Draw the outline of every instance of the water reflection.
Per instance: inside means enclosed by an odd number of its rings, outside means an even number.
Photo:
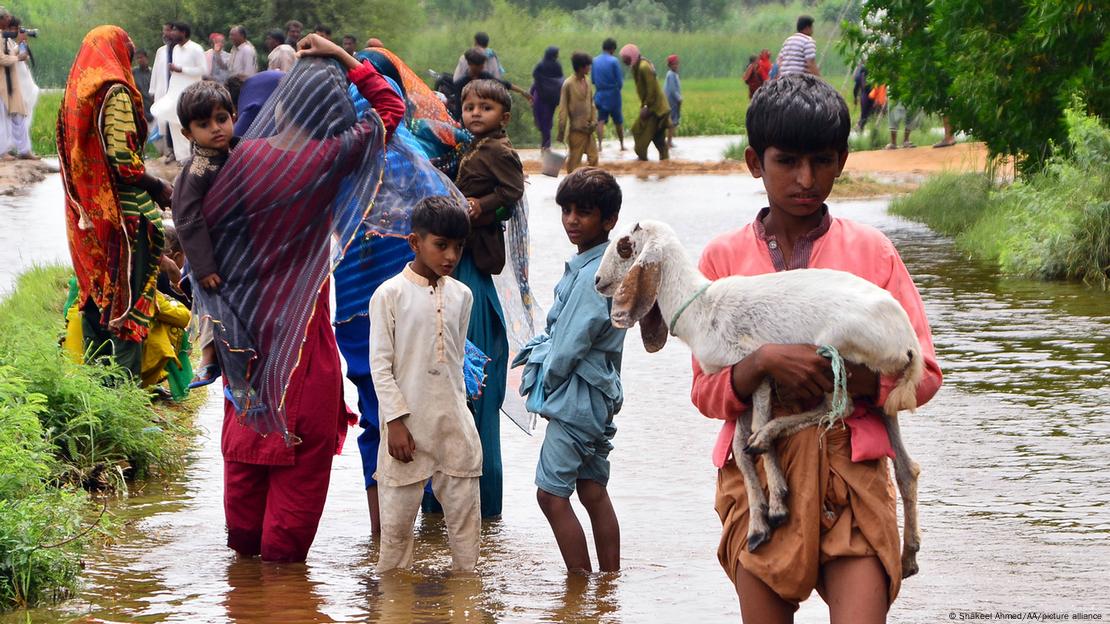
[[[226,595],[222,605],[226,611],[226,618],[234,622],[256,622],[264,614],[275,621],[300,622],[333,622],[337,621],[321,611],[325,601],[318,588],[319,583],[312,581],[310,566],[303,564],[276,564],[264,563],[256,559],[236,559],[228,564],[226,573],[227,585]]]
[[[621,522],[623,569],[619,576],[567,577],[551,532],[535,503],[532,478],[542,436],[528,437],[506,424],[504,430],[505,516],[484,525],[477,577],[452,577],[442,518],[425,516],[417,522],[416,571],[377,577],[354,435],[335,464],[327,506],[314,549],[306,566],[268,566],[256,561],[238,561],[224,548],[218,402],[202,412],[199,424],[212,433],[201,436],[190,473],[161,492],[154,488],[116,512],[140,518],[119,543],[90,559],[79,600],[31,613],[35,621],[105,621],[262,622],[281,621],[484,622],[489,621],[736,622],[735,594],[715,559],[720,524],[712,508],[715,474],[709,459],[718,425],[699,416],[689,402],[689,352],[674,340],[659,354],[647,355],[632,331],[624,353],[625,407],[618,417],[610,494]],[[920,225],[887,216],[883,200],[835,203],[834,212],[881,228],[898,246],[924,298],[947,383],[932,403],[903,420],[903,432],[923,468],[919,492],[923,532],[922,573],[907,582],[891,613],[891,622],[945,622],[951,609],[1100,610],[1110,619],[1110,471],[1105,470],[1110,452],[1110,297],[1077,286],[1002,280]],[[642,180],[623,178],[622,227],[646,217],[673,224],[693,257],[714,235],[749,221],[764,202],[760,182],[746,177],[708,176]],[[553,200],[557,181],[535,176],[528,189],[534,240],[532,274],[539,303],[547,305],[571,247],[565,240]],[[65,251],[60,218],[57,230],[20,232],[34,221],[0,222],[0,236],[36,238]],[[827,622],[825,606],[814,596],[799,610],[798,622]],[[0,246],[12,264],[29,260]]]

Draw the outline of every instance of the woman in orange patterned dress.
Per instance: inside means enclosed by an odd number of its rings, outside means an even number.
[[[57,144],[66,198],[67,235],[78,285],[86,350],[94,357],[111,357],[139,380],[143,342],[148,335],[153,315],[157,278],[165,237],[159,205],[168,207],[173,187],[146,172],[142,157],[147,135],[142,96],[132,78],[131,61],[135,48],[126,31],[114,26],[98,26],[85,36],[67,81],[57,128]]]

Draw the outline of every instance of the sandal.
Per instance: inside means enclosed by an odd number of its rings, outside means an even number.
[[[898,149],[898,146],[894,143],[889,143],[883,148],[886,150],[894,150]]]
[[[258,398],[254,391],[248,387],[247,391],[237,390],[233,390],[230,385],[223,386],[223,394],[226,400],[231,403],[236,413],[244,417],[255,416],[265,412],[267,408]]]
[[[910,141],[907,140],[902,143],[901,147],[904,148],[915,148],[916,146],[915,144]]]
[[[187,388],[192,389],[206,386],[212,384],[215,380],[221,376],[222,372],[218,362],[202,367]]]
[[[934,148],[940,148],[949,147],[955,145],[957,141],[947,142],[943,141],[937,143],[932,146]]]

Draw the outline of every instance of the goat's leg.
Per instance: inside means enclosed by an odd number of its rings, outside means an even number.
[[[754,463],[754,459],[743,451],[743,445],[751,434],[751,412],[745,412],[739,416],[733,442],[733,456],[744,479],[748,502],[749,512],[748,539],[748,550],[753,551],[768,540],[771,534],[771,530],[767,522],[767,502]]]
[[[777,527],[785,523],[789,515],[789,511],[786,501],[788,494],[788,486],[775,447],[771,444],[765,449],[764,462],[764,468],[767,479],[769,504],[768,509],[768,521],[771,527]],[[757,434],[770,425],[773,421],[771,417],[772,408],[770,383],[765,381],[757,389],[752,398],[753,427]]]
[[[776,440],[789,436],[809,426],[819,423],[825,412],[823,407],[801,413],[772,419],[768,423],[752,434],[745,451],[750,454],[756,455],[764,453],[770,449]]]
[[[889,440],[895,453],[894,465],[895,469],[895,477],[903,503],[904,536],[902,558],[902,577],[906,578],[917,573],[919,569],[916,559],[921,543],[918,512],[917,486],[920,469],[917,463],[912,460],[904,444],[896,415],[885,418]]]

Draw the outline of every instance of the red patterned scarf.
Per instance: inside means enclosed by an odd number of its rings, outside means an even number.
[[[131,98],[136,115],[140,147],[145,143],[147,128],[143,115],[143,101],[131,74],[131,40],[125,31],[115,26],[100,26],[89,32],[83,40],[68,78],[57,126],[57,144],[66,196],[67,234],[82,301],[89,297],[111,319],[122,319],[131,308],[130,265],[131,255],[126,227],[111,169],[108,162],[100,122],[106,95],[115,86],[125,87]],[[141,340],[144,328],[133,328],[131,332],[139,335],[125,337]]]

